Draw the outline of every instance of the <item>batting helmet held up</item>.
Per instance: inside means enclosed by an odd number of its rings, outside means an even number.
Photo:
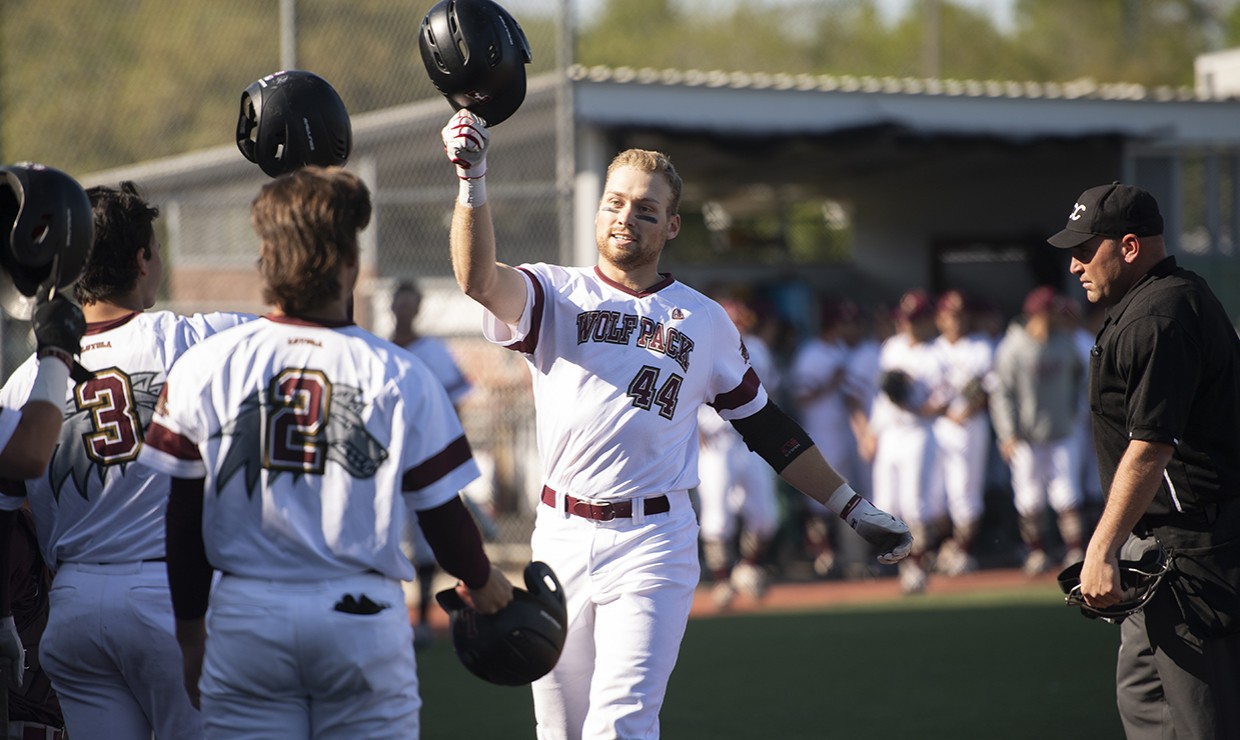
[[[525,590],[515,587],[510,604],[493,615],[484,615],[467,606],[455,589],[446,589],[436,595],[437,601],[450,615],[452,641],[456,654],[464,666],[476,676],[494,684],[512,686],[527,684],[547,674],[555,665],[563,648],[567,629],[566,602],[561,586],[550,566],[535,560],[524,569]]]
[[[34,163],[21,163],[0,168],[0,249],[0,266],[11,277],[13,285],[22,296],[33,297],[41,284],[63,290],[79,278],[93,247],[94,231],[91,205],[87,194],[76,180],[60,170]]]
[[[351,122],[344,104],[337,92],[326,80],[308,71],[286,70],[266,76],[249,85],[241,96],[236,140],[241,153],[249,160],[258,164],[266,175],[277,177],[308,165],[336,166],[345,164],[351,152],[352,142]]]
[[[488,126],[495,126],[510,117],[522,104],[526,91],[525,65],[531,61],[532,53],[526,36],[514,18],[503,8],[491,0],[441,0],[424,16],[419,33],[419,43],[422,59],[432,83],[444,95],[455,110],[466,108],[484,119]]]

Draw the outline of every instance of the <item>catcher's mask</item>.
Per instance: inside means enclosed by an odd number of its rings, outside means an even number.
[[[1058,584],[1065,595],[1065,603],[1070,606],[1078,606],[1085,615],[1092,618],[1100,618],[1117,624],[1127,617],[1141,610],[1150,600],[1170,569],[1171,561],[1162,547],[1146,551],[1139,560],[1119,560],[1118,564],[1121,588],[1125,598],[1118,603],[1107,607],[1094,607],[1086,604],[1081,593],[1080,576],[1084,561],[1069,566],[1058,574]]]
[[[41,285],[56,290],[67,288],[79,278],[93,248],[94,232],[92,209],[88,196],[77,181],[62,171],[39,164],[21,163],[0,168],[0,266],[12,278],[12,286],[23,296],[33,298]]]
[[[308,71],[286,70],[266,76],[249,85],[241,95],[236,141],[241,153],[271,177],[277,177],[308,165],[337,166],[347,162],[352,146],[351,122],[344,104],[337,92],[326,80]]]
[[[527,589],[514,588],[513,599],[505,608],[492,615],[484,615],[467,606],[454,589],[446,589],[436,594],[437,601],[450,615],[452,642],[458,658],[470,672],[491,683],[510,686],[527,684],[547,674],[557,662],[564,644],[567,628],[566,602],[561,585],[549,565],[535,560],[525,567],[524,576]]]
[[[495,126],[510,117],[521,105],[526,93],[526,66],[532,59],[532,52],[525,34],[515,19],[503,8],[491,0],[441,0],[424,16],[419,33],[419,45],[422,59],[431,82],[446,98],[455,110],[466,108],[484,119],[488,126]]]

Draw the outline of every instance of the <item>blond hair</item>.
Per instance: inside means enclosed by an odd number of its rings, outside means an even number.
[[[675,216],[678,212],[683,183],[681,178],[667,155],[657,151],[638,149],[629,149],[617,154],[608,167],[606,176],[610,177],[614,171],[623,167],[629,167],[647,173],[656,173],[662,175],[671,188],[672,196],[668,206],[668,216]]]

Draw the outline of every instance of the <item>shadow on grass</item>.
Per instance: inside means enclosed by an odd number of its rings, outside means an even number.
[[[668,740],[1000,740],[1121,739],[1123,734],[1115,711],[1113,673],[1119,630],[1056,604],[1052,593],[911,598],[886,605],[793,614],[763,614],[696,620],[690,624],[662,714],[662,736]],[[418,654],[423,684],[423,739],[432,740],[467,738],[473,740],[534,738],[529,689],[490,686],[473,677],[460,666],[445,640]]]

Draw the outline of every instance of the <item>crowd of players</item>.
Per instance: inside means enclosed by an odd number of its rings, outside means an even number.
[[[820,297],[816,334],[791,342],[785,325],[759,302],[726,296],[721,299],[742,334],[752,362],[765,386],[800,422],[834,465],[878,506],[905,520],[914,532],[914,553],[898,567],[903,592],[923,592],[931,573],[957,577],[986,564],[1018,563],[1032,576],[1078,560],[1102,498],[1089,434],[1086,378],[1100,311],[1086,310],[1051,287],[1041,286],[1027,294],[1020,314],[1008,320],[996,306],[953,289],[936,297],[921,289],[906,292],[895,307],[862,307],[851,301]],[[717,606],[728,607],[738,591],[759,599],[780,568],[798,560],[811,563],[818,578],[867,578],[882,574],[852,536],[838,528],[830,514],[791,496],[783,507],[775,479],[757,457],[737,449],[740,439],[705,414],[702,420],[701,483],[697,490],[705,567]]]

